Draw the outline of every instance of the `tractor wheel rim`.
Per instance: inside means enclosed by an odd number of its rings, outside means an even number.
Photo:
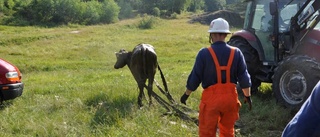
[[[307,83],[306,79],[303,74],[299,71],[297,70],[293,70],[295,71],[286,71],[281,77],[279,85],[280,85],[280,92],[284,100],[290,104],[291,104],[295,105],[300,103],[303,102],[304,98],[307,93]]]

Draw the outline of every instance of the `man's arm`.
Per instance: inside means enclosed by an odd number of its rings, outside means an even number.
[[[185,94],[187,95],[189,95],[193,92],[191,90],[187,89],[186,88]]]
[[[251,96],[250,87],[248,88],[243,88],[242,90],[245,96],[247,97]]]

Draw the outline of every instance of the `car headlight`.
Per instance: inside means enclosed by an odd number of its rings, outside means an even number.
[[[7,72],[9,73],[5,73],[7,74],[5,75],[8,80],[12,82],[19,81],[19,76],[18,72]]]

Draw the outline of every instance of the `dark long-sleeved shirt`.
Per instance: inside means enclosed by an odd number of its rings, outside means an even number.
[[[282,134],[282,137],[319,137],[320,135],[320,84],[320,80],[317,85],[314,88],[311,94],[308,98],[304,103],[300,109],[292,119],[287,125]]]
[[[204,89],[208,87],[217,83],[217,78],[215,65],[212,57],[208,49],[206,48],[202,48],[198,53],[195,63],[191,72],[188,78],[186,88],[192,91],[196,91],[201,82]],[[236,48],[234,57],[233,62],[231,68],[231,82],[237,84],[237,81],[238,82],[241,88],[247,88],[251,86],[251,82],[249,73],[248,73],[246,64],[242,52],[237,48]],[[220,41],[213,43],[211,46],[215,52],[219,62],[220,66],[225,66],[227,65],[231,50],[231,47],[224,42]],[[226,82],[226,72],[222,70],[222,83]]]

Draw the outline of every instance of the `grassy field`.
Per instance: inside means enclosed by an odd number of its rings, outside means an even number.
[[[179,137],[190,137],[197,136],[198,128],[192,123],[184,121],[174,116],[160,116],[167,111],[157,103],[150,107],[146,106],[142,109],[138,109],[137,102],[138,90],[136,84],[127,67],[117,70],[113,68],[116,59],[114,53],[122,48],[132,50],[134,46],[140,43],[148,43],[154,45],[158,56],[158,60],[168,82],[169,90],[175,100],[179,100],[185,89],[186,80],[194,62],[197,52],[203,47],[209,46],[207,30],[208,26],[197,24],[189,24],[187,16],[172,20],[157,20],[156,28],[144,30],[136,27],[139,22],[139,18],[121,21],[115,24],[106,25],[86,26],[71,25],[57,28],[19,27],[0,26],[0,56],[18,66],[23,74],[23,80],[25,87],[23,95],[13,100],[5,102],[0,109],[0,136],[6,137],[29,136],[52,136],[56,137],[73,136],[99,136],[122,137],[127,136],[142,137],[153,136],[162,137],[166,136]],[[237,137],[253,137],[280,136],[285,124],[294,116],[289,111],[277,105],[268,84],[262,84],[261,92],[253,96],[253,110],[248,112],[246,103],[241,109],[239,122],[241,126],[237,131]],[[187,100],[187,106],[197,111],[202,88],[200,88]],[[156,73],[156,80],[160,81],[160,74]],[[155,92],[160,93],[156,88]]]

